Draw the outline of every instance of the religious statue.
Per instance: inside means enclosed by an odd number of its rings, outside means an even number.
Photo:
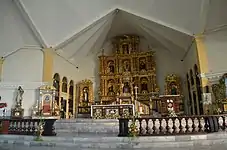
[[[21,108],[22,104],[23,97],[22,97],[24,93],[24,91],[20,85],[17,90],[16,101],[16,106],[20,106]]]
[[[84,100],[86,102],[88,102],[88,88],[86,86],[83,90]]]
[[[177,95],[177,87],[173,82],[171,85],[171,95]]]
[[[128,61],[124,61],[124,66],[123,71],[127,72],[130,71],[130,65]]]
[[[114,96],[114,90],[113,85],[110,85],[108,89],[108,95],[112,96],[113,94]]]
[[[123,87],[123,93],[130,93],[130,87],[128,82],[126,82]]]
[[[141,60],[139,65],[139,69],[140,71],[145,70],[146,70],[146,65],[144,60]]]
[[[225,96],[227,97],[227,77],[225,77],[224,81],[225,79],[225,89],[226,87],[225,94],[226,92]]]
[[[122,46],[123,48],[123,54],[129,54],[129,50],[128,45],[124,45]]]
[[[108,65],[109,73],[114,73],[114,64],[111,60]]]

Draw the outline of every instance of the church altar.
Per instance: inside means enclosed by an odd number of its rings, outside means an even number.
[[[133,104],[118,104],[114,105],[92,105],[91,108],[91,117],[94,119],[109,119],[126,118],[130,118],[134,116],[135,114],[135,109]]]

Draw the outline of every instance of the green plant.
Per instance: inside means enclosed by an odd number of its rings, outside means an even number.
[[[45,121],[42,114],[42,109],[39,113],[39,117],[40,119],[37,130],[35,139],[33,140],[38,141],[43,141],[42,136],[42,134],[44,130],[43,128],[45,124]]]
[[[137,126],[136,123],[136,119],[135,115],[132,119],[132,121],[129,127],[129,132],[128,136],[132,138],[134,138],[138,136],[139,135],[139,131]]]

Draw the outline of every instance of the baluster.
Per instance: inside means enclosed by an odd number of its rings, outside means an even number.
[[[194,119],[196,118],[193,117],[191,118],[192,122],[192,131],[190,132],[194,133],[196,131],[195,128],[195,123]]]
[[[146,122],[146,131],[145,135],[149,135],[149,119],[146,118],[145,120]]]
[[[188,121],[189,117],[185,117],[186,123],[186,127],[185,125],[186,130],[185,133],[189,133],[189,128]]]
[[[153,128],[153,133],[151,134],[156,134],[156,131],[155,120],[156,119],[152,118]]]
[[[198,117],[198,122],[199,124],[198,129],[199,127],[198,132],[200,132],[202,131],[202,127],[201,123],[202,117]]]
[[[28,124],[27,129],[27,133],[25,134],[30,135],[31,131],[31,120],[27,120],[28,122],[27,126]]]
[[[139,130],[139,135],[143,135],[142,130],[143,132],[142,124],[142,120],[144,119],[138,118],[139,124],[139,128],[140,132]],[[136,123],[136,120],[135,121]]]

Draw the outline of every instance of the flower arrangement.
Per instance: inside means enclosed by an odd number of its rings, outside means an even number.
[[[45,121],[42,116],[42,111],[41,109],[39,113],[40,121],[37,128],[36,136],[35,141],[43,141],[42,136],[42,134],[44,130]]]
[[[136,124],[136,118],[140,118],[140,116],[139,112],[136,112],[135,116],[132,117],[132,121],[129,127],[129,132],[128,136],[134,138],[138,136],[139,132],[138,128]]]

